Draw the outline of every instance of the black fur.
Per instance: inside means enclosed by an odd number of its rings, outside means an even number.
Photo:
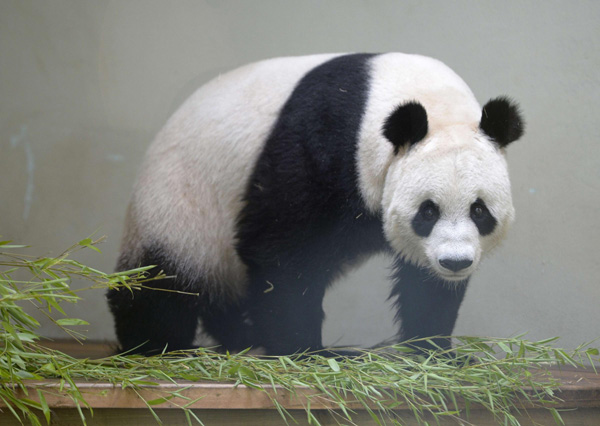
[[[421,204],[417,213],[414,217],[411,224],[413,229],[416,234],[422,237],[426,237],[429,236],[438,220],[440,216],[439,207],[430,200],[426,200]]]
[[[431,340],[437,345],[446,349],[451,347],[451,341],[446,337],[451,335],[458,315],[458,311],[466,291],[468,280],[456,283],[448,283],[427,269],[420,268],[396,258],[394,265],[394,286],[391,297],[396,299],[397,311],[396,320],[401,322],[400,341],[433,336],[441,336]],[[435,347],[426,342],[422,341],[415,344],[422,348],[434,349]]]
[[[494,230],[497,224],[497,221],[491,213],[482,199],[478,198],[475,203],[472,204],[470,210],[470,216],[473,221],[477,227],[480,235],[485,236],[491,234]],[[478,208],[479,210],[480,213],[478,215]]]
[[[482,111],[482,115],[480,123],[481,130],[497,143],[501,148],[505,147],[512,142],[518,139],[523,135],[525,126],[517,105],[507,97],[498,97],[487,102]]]
[[[400,148],[407,144],[413,145],[421,140],[426,136],[428,129],[428,123],[426,109],[419,103],[415,101],[408,102],[397,107],[389,116],[385,122],[383,128],[383,134],[394,146],[394,151],[396,155]]]
[[[107,297],[109,306],[115,320],[116,332],[122,351],[134,353],[156,354],[166,349],[170,351],[191,348],[198,322],[198,297],[177,293],[173,290],[185,291],[191,287],[184,277],[151,281],[146,285],[154,289],[139,289],[131,291],[124,288],[108,290]],[[160,265],[152,271],[152,276],[157,275],[161,270],[170,275],[177,271],[169,261],[168,257],[158,244],[146,249],[142,259],[136,260],[123,256],[119,259],[117,270],[132,269],[141,265]]]
[[[204,331],[230,350],[243,350],[252,345],[250,327],[245,320],[244,313],[240,304],[230,301],[225,302],[223,297],[205,292],[208,278],[193,274],[180,268],[170,258],[167,251],[163,250],[158,243],[144,249],[143,258],[137,261],[126,256],[120,258],[117,267],[120,271],[135,268],[139,266],[159,265],[150,272],[152,277],[163,271],[169,278],[148,282],[145,286],[149,287],[131,292],[123,288],[108,290],[107,297],[109,306],[115,320],[116,332],[120,345],[120,351],[150,355],[156,354],[166,350],[171,351],[192,348],[198,326],[199,316],[202,320]]]

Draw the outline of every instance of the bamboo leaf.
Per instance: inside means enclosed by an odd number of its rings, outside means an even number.
[[[340,368],[338,363],[337,362],[334,358],[328,358],[327,361],[331,369],[335,372],[340,372]]]
[[[62,319],[55,320],[57,324],[63,326],[86,325],[89,325],[89,322],[80,319],[72,318],[62,318]]]
[[[162,404],[170,400],[175,396],[171,395],[169,396],[152,400],[148,401],[146,401],[147,404],[153,406]]]
[[[39,398],[42,411],[48,424],[50,424],[51,416],[50,410],[43,394],[41,390],[37,389],[38,398]]]

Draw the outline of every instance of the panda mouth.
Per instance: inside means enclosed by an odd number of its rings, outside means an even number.
[[[471,273],[472,272],[464,272],[464,271],[452,273],[442,272],[438,271],[438,275],[443,279],[446,281],[453,282],[457,282],[464,281],[470,277]]]

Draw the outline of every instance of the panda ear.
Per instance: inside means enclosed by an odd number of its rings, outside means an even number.
[[[407,144],[413,145],[421,140],[426,136],[428,129],[427,113],[423,106],[414,100],[399,106],[389,115],[384,124],[383,129],[383,134],[394,146],[394,153],[398,153],[399,148]]]
[[[487,102],[483,108],[479,128],[502,148],[521,137],[524,132],[524,123],[517,104],[507,97],[498,97]]]

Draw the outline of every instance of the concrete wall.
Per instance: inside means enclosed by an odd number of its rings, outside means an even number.
[[[219,73],[250,61],[274,56],[343,51],[398,51],[419,53],[439,58],[458,72],[471,87],[481,103],[499,94],[509,94],[520,101],[528,124],[526,136],[508,150],[517,220],[504,246],[485,262],[472,281],[455,333],[502,336],[528,331],[530,339],[561,335],[563,346],[573,346],[599,336],[600,266],[598,259],[600,195],[600,98],[599,69],[600,2],[518,1],[489,2],[379,1],[284,2],[280,1],[61,1],[43,2],[4,0],[0,4],[0,235],[35,247],[35,253],[59,253],[63,248],[97,230],[109,237],[102,254],[82,253],[78,258],[100,269],[113,269],[128,197],[143,151],[171,113],[196,87]],[[387,308],[386,259],[376,259],[337,285],[326,301],[328,316],[325,333],[327,343],[370,344],[394,334],[392,315]],[[70,312],[91,321],[90,338],[112,339],[112,325],[101,292],[91,293]],[[47,335],[61,335],[50,326],[43,326]]]

